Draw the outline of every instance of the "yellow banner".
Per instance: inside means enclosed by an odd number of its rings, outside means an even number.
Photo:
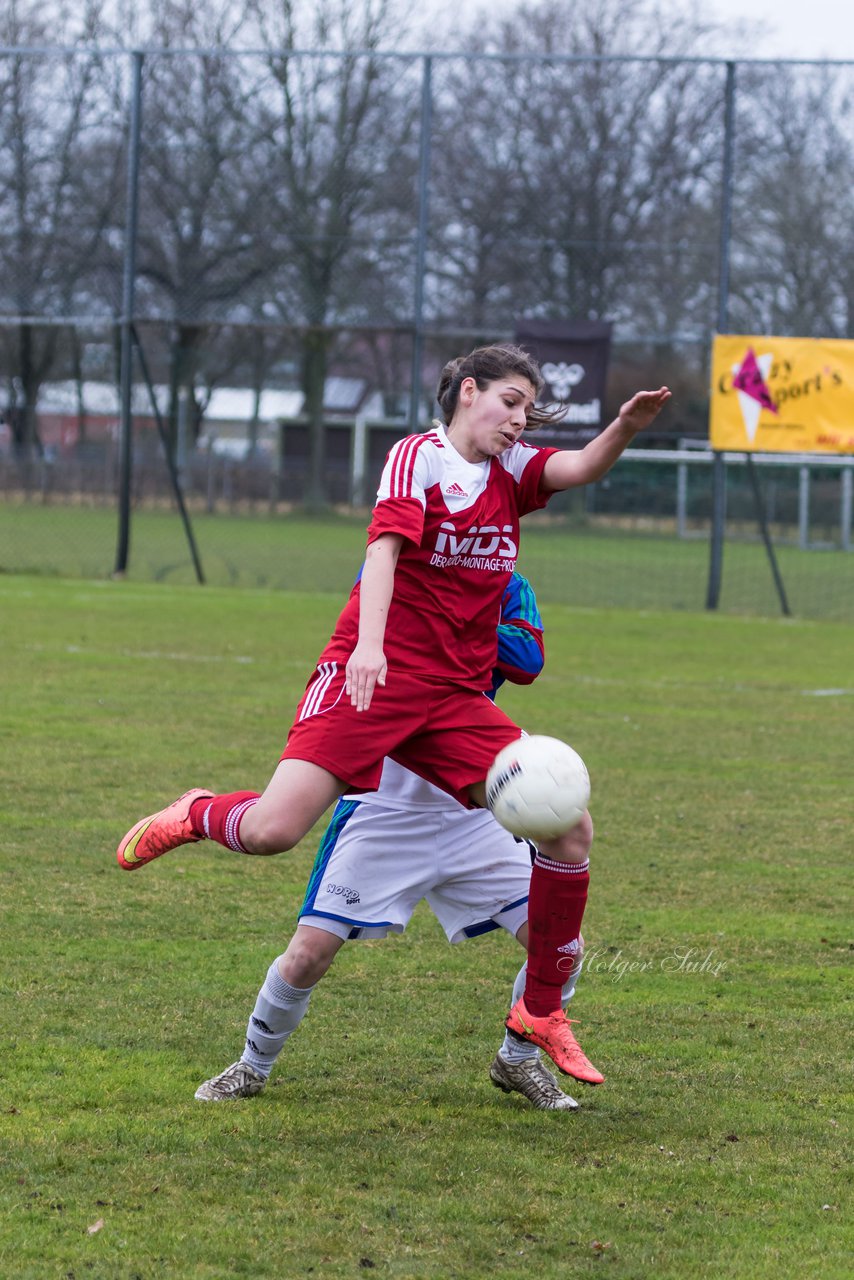
[[[854,341],[733,335],[716,335],[713,346],[710,412],[710,442],[714,449],[738,451],[854,454]]]

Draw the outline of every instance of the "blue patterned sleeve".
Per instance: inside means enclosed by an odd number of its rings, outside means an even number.
[[[508,582],[502,601],[501,621],[498,628],[498,662],[493,674],[492,697],[506,680],[519,684],[531,683],[541,673],[544,663],[543,625],[532,586],[520,573],[514,573]]]

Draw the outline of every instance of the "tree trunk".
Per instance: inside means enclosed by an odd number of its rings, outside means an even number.
[[[303,385],[305,396],[305,412],[308,419],[309,435],[309,460],[306,490],[304,502],[308,510],[321,510],[328,505],[324,419],[324,399],[329,338],[323,331],[314,329],[307,332],[304,342],[303,367]]]
[[[87,418],[85,404],[82,347],[76,330],[71,330],[71,339],[72,358],[77,404],[77,448],[85,447],[87,432]]]
[[[19,374],[23,397],[23,402],[16,416],[17,429],[16,434],[19,454],[25,462],[30,462],[37,456],[41,456],[43,451],[38,429],[36,410],[40,385],[34,349],[34,339],[32,325],[22,324],[19,330]]]
[[[179,443],[182,433],[185,447],[194,449],[199,429],[200,417],[196,411],[195,390],[195,381],[197,358],[197,346],[204,331],[200,326],[184,324],[179,322],[173,332],[170,354],[169,381],[169,406],[167,426],[170,452],[173,459],[178,460]]]

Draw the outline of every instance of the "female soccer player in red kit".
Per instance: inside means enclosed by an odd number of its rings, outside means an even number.
[[[180,845],[207,838],[245,853],[272,854],[292,848],[343,792],[375,790],[387,755],[468,805],[485,805],[485,777],[497,753],[522,731],[489,698],[502,595],[517,558],[520,516],[546,505],[552,494],[600,479],[670,398],[669,389],[637,392],[602,433],[578,452],[534,447],[521,439],[526,428],[551,419],[535,402],[544,384],[535,361],[519,347],[498,345],[479,349],[446,365],[436,395],[447,424],[397,442],[388,455],[369,529],[364,569],[307,686],[279,764],[264,793],[242,792],[220,795],[194,788],[162,811],[138,822],[119,844],[118,861],[131,870]],[[532,871],[528,911],[528,970],[524,995],[512,1008],[507,1027],[543,1048],[568,1075],[580,1052],[560,1003],[569,958],[578,941],[587,896],[589,835],[578,829],[541,843]]]

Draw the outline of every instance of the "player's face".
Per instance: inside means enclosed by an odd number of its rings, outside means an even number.
[[[535,389],[526,378],[512,376],[491,382],[481,391],[473,379],[465,379],[460,391],[460,403],[464,410],[464,418],[460,423],[460,441],[467,446],[466,455],[475,462],[499,455],[518,441],[526,425],[528,413],[535,403]],[[457,427],[457,414],[452,427]],[[453,443],[459,448],[456,438]]]

